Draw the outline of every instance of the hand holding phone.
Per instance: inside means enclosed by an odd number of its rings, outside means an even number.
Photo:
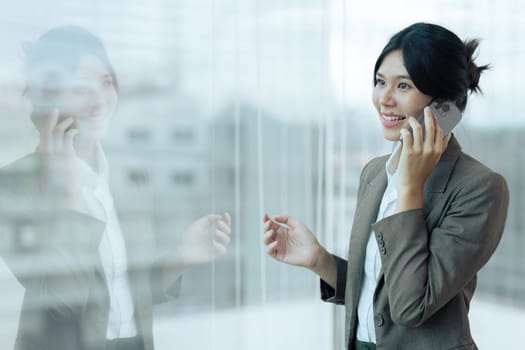
[[[452,101],[433,101],[430,106],[426,106],[421,116],[417,119],[409,118],[410,130],[405,129],[401,129],[402,145],[399,154],[399,161],[397,166],[398,180],[398,193],[408,194],[400,197],[401,199],[396,207],[396,212],[422,207],[424,185],[426,181],[439,161],[443,153],[446,149],[451,137],[450,133],[461,119],[461,113]],[[425,137],[425,131],[433,133]],[[425,118],[429,125],[425,125]],[[413,129],[417,131],[412,133]],[[439,128],[435,127],[439,124]]]
[[[430,105],[430,109],[435,117],[437,122],[442,129],[444,136],[448,135],[460,121],[462,117],[462,113],[453,101],[448,100],[444,101],[440,100],[434,100]],[[425,126],[424,110],[416,120],[422,125],[423,136],[424,138]]]

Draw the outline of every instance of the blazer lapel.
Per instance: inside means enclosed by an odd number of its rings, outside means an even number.
[[[438,195],[444,192],[457,159],[462,150],[456,138],[453,135],[447,148],[441,157],[438,163],[426,181],[424,189],[424,213],[427,226],[429,226],[429,221],[428,215],[432,207],[432,200],[434,199],[434,195]],[[378,279],[378,286],[383,278],[383,270],[381,269]],[[375,215],[373,221],[377,216],[377,212],[380,204],[381,198],[378,198],[377,208],[375,210]],[[433,223],[431,218],[430,223]],[[366,250],[366,247],[361,249]],[[384,186],[382,191],[384,192]]]
[[[348,261],[347,282],[347,293],[346,300],[350,302],[351,307],[355,310],[360,292],[366,251],[366,246],[370,235],[372,223],[376,220],[381,200],[387,185],[387,179],[385,167],[386,157],[380,163],[381,168],[374,176],[369,179],[365,179],[365,188],[355,213],[350,242]]]
[[[455,164],[458,157],[461,152],[461,147],[453,135],[447,148],[441,157],[438,163],[430,175],[425,184],[424,193],[426,199],[430,193],[443,193],[445,189]]]

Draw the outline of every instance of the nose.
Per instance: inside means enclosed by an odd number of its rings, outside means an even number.
[[[389,106],[395,105],[395,99],[392,87],[385,87],[380,93],[379,99],[379,103],[382,105]]]
[[[103,94],[100,88],[96,87],[93,86],[86,90],[86,97],[89,105],[92,106],[98,106],[102,104],[103,102]]]

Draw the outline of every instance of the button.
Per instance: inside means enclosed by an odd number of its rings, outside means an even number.
[[[379,249],[382,254],[385,255],[386,253],[386,249],[383,245],[382,247],[379,248],[381,249]]]
[[[375,323],[378,327],[382,327],[384,323],[384,319],[381,314],[378,314],[374,316],[374,319]]]
[[[383,237],[382,233],[378,232],[376,235],[376,237],[380,240],[384,239],[383,238]]]
[[[380,247],[384,247],[385,244],[383,240],[378,240],[378,242],[377,242],[379,246]]]

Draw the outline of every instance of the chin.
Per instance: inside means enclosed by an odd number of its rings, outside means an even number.
[[[104,120],[105,121],[91,121],[85,122],[87,121],[81,122],[79,121],[78,125],[79,129],[79,133],[86,139],[96,140],[100,140],[104,138],[109,127],[108,122]]]
[[[400,139],[400,130],[398,129],[393,129],[395,130],[383,128],[383,135],[386,140],[391,141],[399,141]]]
[[[88,128],[84,129],[80,129],[79,131],[79,135],[82,139],[86,140],[95,141],[101,141],[103,140],[106,134],[107,130],[106,128]]]

